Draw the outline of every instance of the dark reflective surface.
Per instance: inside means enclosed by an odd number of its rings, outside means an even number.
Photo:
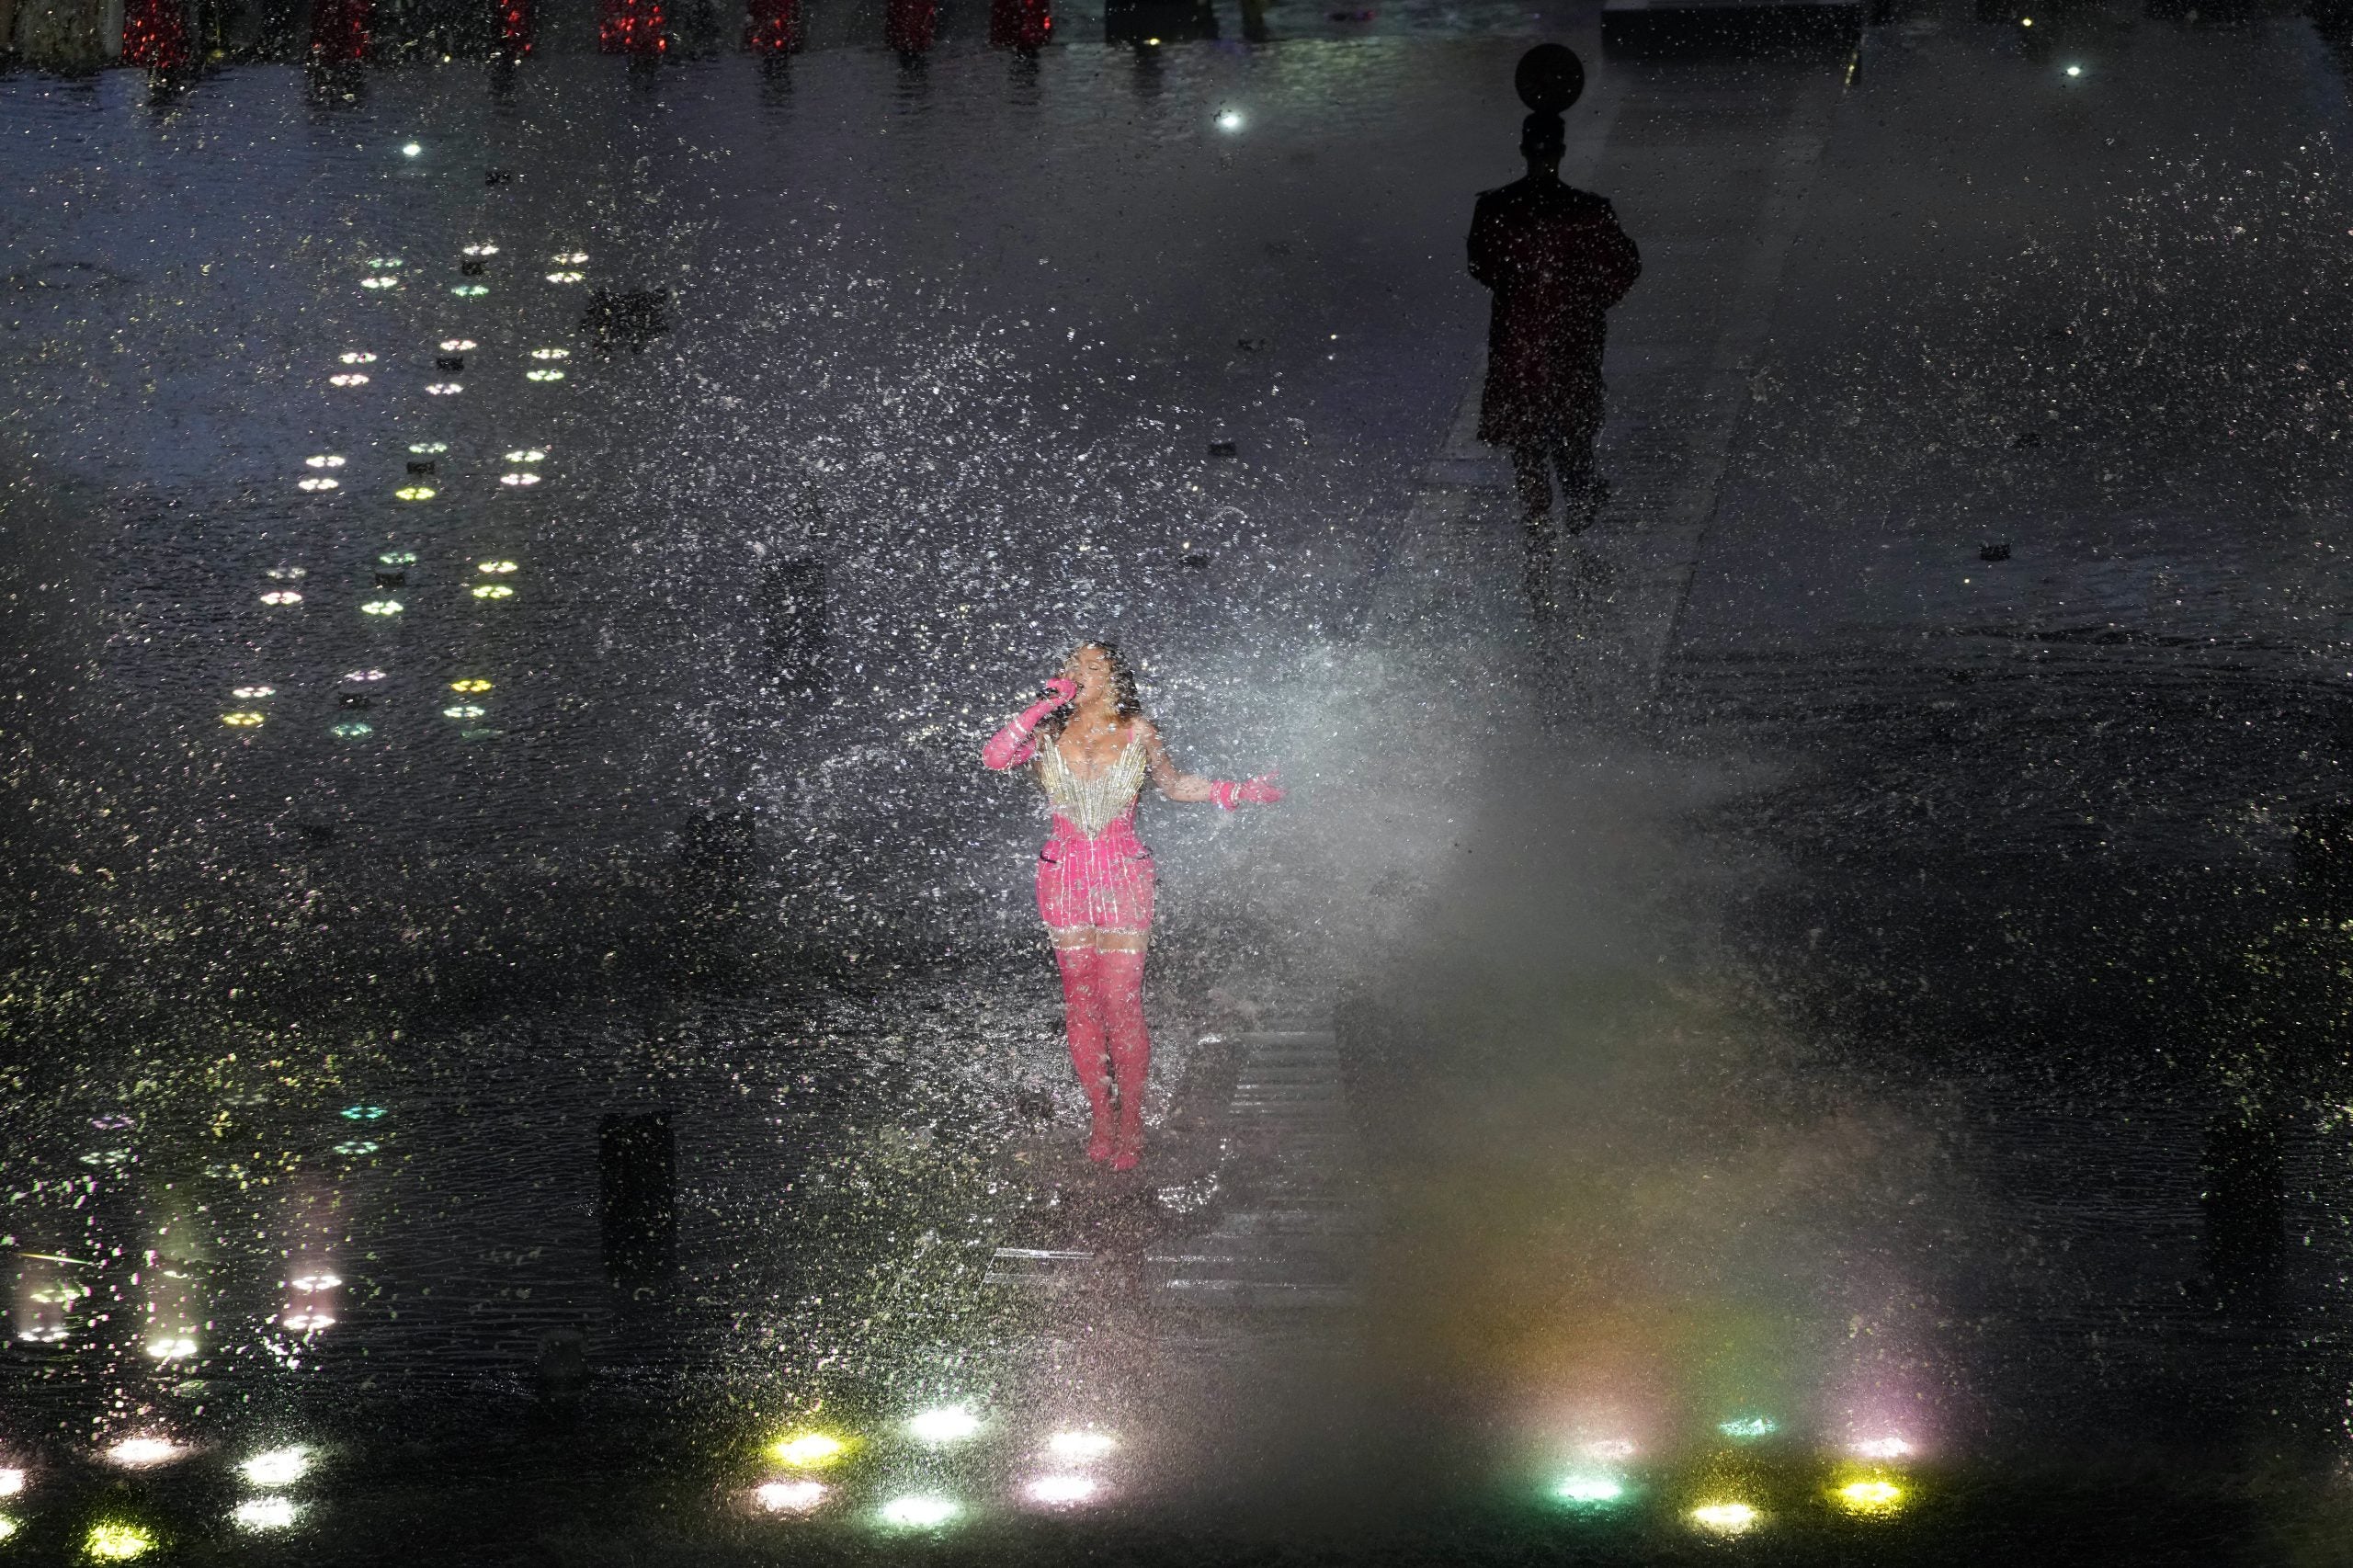
[[[1526,17],[664,6],[196,19],[223,68],[161,85],[133,72],[0,77],[8,376],[6,1245],[13,1250],[0,1477],[17,1548],[54,1558],[742,1562],[939,1551],[1226,1562],[1284,1550],[1384,1560],[2332,1562],[2343,1528],[2342,84],[2296,19],[1903,12],[1873,25],[1857,60],[1606,57],[1596,17],[1562,20],[1592,72],[1564,175],[1606,193],[1644,249],[1644,281],[1611,321],[1609,498],[1562,562],[1563,611],[1548,631],[1523,610],[1506,467],[1470,434],[1483,298],[1461,270],[1471,194],[1512,174]],[[1151,1157],[1133,1177],[1088,1166],[1026,881],[1037,825],[977,744],[1080,635],[1144,653],[1146,697],[1187,761],[1222,777],[1279,757],[1294,798],[1277,813],[1146,806],[1165,890],[1154,961]],[[172,76],[172,30],[140,12],[140,48]]]

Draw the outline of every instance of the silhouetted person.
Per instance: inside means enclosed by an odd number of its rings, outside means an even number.
[[[1557,114],[1538,112],[1524,121],[1521,147],[1529,173],[1516,183],[1479,195],[1468,243],[1470,272],[1494,293],[1478,437],[1508,450],[1526,519],[1528,590],[1537,614],[1549,613],[1556,535],[1552,525],[1552,483],[1557,475],[1568,532],[1588,525],[1600,502],[1601,483],[1595,471],[1595,443],[1602,423],[1606,312],[1624,296],[1640,274],[1639,254],[1605,198],[1563,185],[1557,171],[1566,147],[1563,121]]]

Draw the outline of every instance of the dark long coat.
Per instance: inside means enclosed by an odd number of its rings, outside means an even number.
[[[1468,244],[1471,274],[1494,292],[1478,437],[1486,443],[1509,446],[1591,440],[1600,422],[1606,312],[1622,299],[1641,273],[1639,254],[1606,199],[1552,179],[1525,178],[1478,196]]]

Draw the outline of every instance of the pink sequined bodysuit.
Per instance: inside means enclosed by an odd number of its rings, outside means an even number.
[[[1089,777],[1073,772],[1054,740],[1024,736],[986,759],[993,767],[1010,768],[1032,762],[1052,813],[1051,835],[1040,849],[1036,881],[1038,906],[1045,925],[1058,931],[1082,927],[1141,934],[1150,930],[1155,878],[1150,853],[1134,834],[1135,805],[1147,770],[1142,738],[1131,738],[1111,764]]]
[[[1038,904],[1043,922],[1055,930],[1087,926],[1100,930],[1146,933],[1152,922],[1155,876],[1150,853],[1134,834],[1135,808],[1145,773],[1145,751],[1140,739],[1131,739],[1115,761],[1096,777],[1081,778],[1070,769],[1057,744],[1049,741],[1039,749],[1038,774],[1053,812],[1051,835],[1040,850],[1037,881]]]

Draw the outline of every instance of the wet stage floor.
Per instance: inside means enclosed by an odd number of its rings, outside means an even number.
[[[2337,317],[2276,276],[2336,277],[2336,69],[2299,17],[2200,27],[2082,13],[2048,46],[1962,9],[1913,8],[1844,61],[1606,63],[1572,149],[1644,244],[1649,272],[1613,328],[1612,506],[1581,546],[1570,622],[1540,638],[1515,602],[1508,492],[1460,430],[1482,314],[1458,261],[1470,192],[1511,175],[1506,22],[1412,14],[1390,37],[1003,57],[951,36],[919,73],[843,37],[775,77],[726,56],[644,73],[554,49],[502,97],[472,68],[387,70],[324,105],[289,69],[237,67],[158,106],[132,78],[0,77],[10,627],[5,1244],[16,1252],[0,1416],[1,1509],[26,1560],[676,1562],[794,1559],[2327,1562],[2346,1558],[2348,1238],[2335,751],[2347,669],[2338,591]],[[1065,642],[1107,627],[1146,657],[1146,692],[1187,761],[1222,777],[1281,760],[1294,799],[1232,819],[1145,807],[1161,874],[1151,1158],[1132,1177],[1091,1169],[1026,883],[1036,825],[1017,789],[972,765],[979,741]],[[2069,49],[2101,64],[2103,97],[2044,92]]]

